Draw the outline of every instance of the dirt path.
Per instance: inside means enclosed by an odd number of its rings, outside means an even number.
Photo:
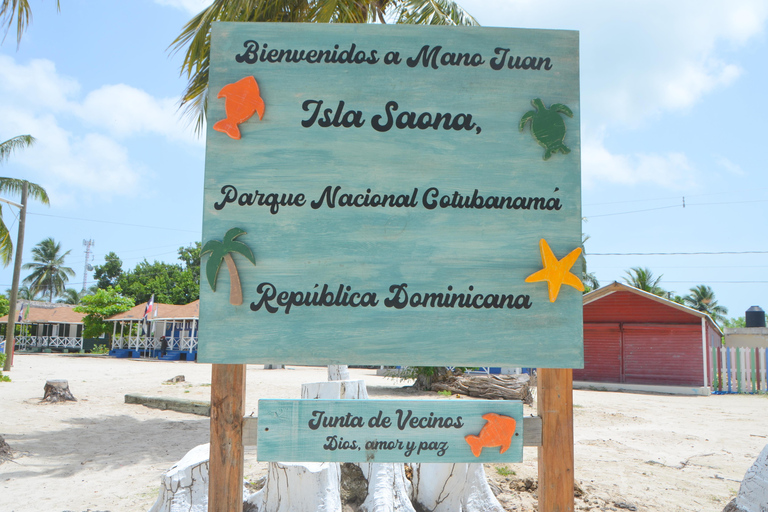
[[[161,475],[194,446],[208,442],[209,422],[207,418],[123,403],[126,393],[208,400],[210,392],[210,365],[41,354],[17,356],[10,383],[0,383],[0,433],[14,451],[14,460],[0,464],[0,511],[18,512],[146,511],[154,504]],[[574,391],[576,474],[580,495],[576,510],[700,511],[719,512],[737,492],[741,478],[768,441],[768,398],[763,396],[682,397],[587,391]],[[246,411],[255,415],[258,398],[299,398],[301,383],[325,380],[325,368],[293,367],[283,370],[264,370],[258,365],[248,365]],[[530,510],[535,500],[536,449],[525,448],[525,463],[487,468],[488,474],[503,493],[498,497],[508,510]],[[373,370],[351,370],[352,377],[365,379],[371,398],[436,398],[435,394],[402,389],[403,383],[377,376]],[[67,379],[77,402],[58,404],[40,404],[46,379]],[[255,481],[264,471],[264,465],[255,461],[255,448],[246,453],[246,476]],[[167,385],[165,381],[177,375],[185,375],[185,382]]]

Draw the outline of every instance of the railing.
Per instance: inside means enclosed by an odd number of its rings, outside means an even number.
[[[766,348],[712,347],[713,378],[712,389],[714,393],[768,393],[768,384],[766,372],[768,365],[768,354]]]
[[[31,336],[21,335],[15,337],[16,350],[26,350],[30,348],[62,348],[83,350],[83,337],[47,336]],[[4,342],[4,337],[1,337]]]
[[[161,350],[161,341],[153,336],[132,336],[128,337],[117,337],[112,340],[112,349],[150,350]],[[176,338],[166,337],[167,345],[166,350],[192,352],[197,350],[198,341],[196,337],[174,337]]]

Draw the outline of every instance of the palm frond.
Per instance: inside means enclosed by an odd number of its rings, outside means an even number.
[[[28,0],[2,0],[0,3],[0,27],[5,26],[5,33],[3,37],[3,42],[15,20],[16,26],[16,30],[17,48],[20,44],[22,36],[32,19],[32,12]],[[61,11],[60,0],[56,0],[57,12]]]
[[[214,0],[211,5],[193,17],[183,28],[181,33],[168,47],[170,54],[185,51],[180,73],[188,82],[179,104],[183,117],[194,124],[196,134],[201,135],[205,125],[209,93],[208,86],[210,63],[210,35],[212,23],[216,21],[261,22],[384,23],[388,18],[397,23],[443,25],[478,25],[477,21],[456,3],[449,0]]]
[[[6,177],[0,177],[0,193],[9,193],[19,195],[22,193],[22,188],[25,180]],[[44,204],[49,205],[49,198],[47,193],[43,187],[34,183],[28,182],[28,198],[37,200]]]
[[[11,153],[15,150],[28,147],[35,143],[36,139],[30,135],[20,135],[0,143],[0,163],[8,159]]]

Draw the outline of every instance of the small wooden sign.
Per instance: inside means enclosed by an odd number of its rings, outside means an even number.
[[[522,403],[517,401],[378,400],[260,400],[258,411],[258,461],[313,462],[522,462],[523,434]]]

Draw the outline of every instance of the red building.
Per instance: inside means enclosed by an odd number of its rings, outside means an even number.
[[[716,324],[705,314],[682,305],[626,285],[615,282],[583,296],[584,346],[585,368],[573,372],[574,381],[662,386],[709,387],[712,381],[712,346],[720,346],[722,333]]]

